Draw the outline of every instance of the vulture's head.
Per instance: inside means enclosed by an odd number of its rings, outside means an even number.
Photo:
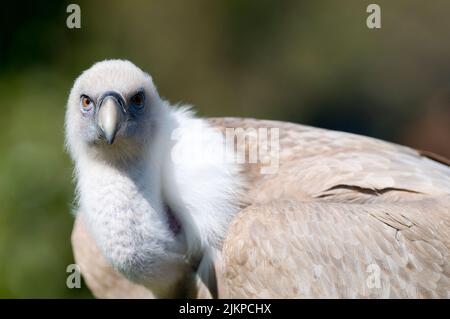
[[[79,157],[80,155],[97,156],[110,160],[119,159],[128,159],[133,156],[139,156],[139,151],[145,149],[145,144],[151,140],[152,132],[163,114],[164,106],[158,94],[150,76],[129,61],[119,60],[107,60],[95,64],[80,75],[75,82],[69,97],[66,116],[66,124],[67,144],[72,156]]]

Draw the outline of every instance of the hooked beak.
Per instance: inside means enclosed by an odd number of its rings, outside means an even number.
[[[125,116],[120,102],[121,98],[111,94],[112,95],[107,95],[102,99],[100,107],[98,114],[97,122],[99,127],[103,133],[109,145],[114,142],[117,133],[124,120]]]

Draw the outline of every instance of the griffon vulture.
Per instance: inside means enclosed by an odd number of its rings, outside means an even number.
[[[174,107],[160,98],[150,76],[128,61],[110,60],[97,63],[80,75],[69,94],[66,117],[66,143],[75,165],[77,212],[72,238],[75,257],[87,284],[97,297],[141,298],[154,297],[288,298],[450,298],[450,169],[448,160],[430,154],[371,138],[284,122],[235,118],[198,119],[187,107]]]

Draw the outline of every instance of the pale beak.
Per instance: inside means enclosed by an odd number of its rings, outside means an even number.
[[[125,117],[120,104],[118,100],[113,96],[106,96],[103,100],[100,107],[98,114],[98,120],[97,118],[99,128],[101,129],[109,145],[114,142],[117,133]]]

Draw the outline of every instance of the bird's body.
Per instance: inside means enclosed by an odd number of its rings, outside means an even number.
[[[215,295],[215,283],[220,297],[333,297],[450,297],[450,167],[408,148],[366,137],[283,122],[230,118],[199,120],[191,113],[174,108],[162,101],[152,89],[146,96],[152,103],[144,142],[129,141],[125,131],[109,145],[99,142],[74,147],[76,131],[86,127],[70,124],[74,109],[67,113],[68,143],[76,164],[77,188],[79,196],[79,211],[73,234],[74,254],[89,286],[97,297],[163,297]],[[262,129],[279,131],[279,152],[269,154],[278,165],[276,171],[264,175],[262,162],[235,163],[225,156],[226,160],[217,162],[214,155],[226,147],[227,129],[234,129],[240,149],[258,149],[257,140],[238,138],[250,129]],[[126,68],[101,87],[99,94],[117,89],[117,82],[124,80],[134,93],[138,88],[129,85],[131,75],[125,62],[109,61],[92,68],[100,73],[109,71],[111,67]],[[69,99],[69,108],[87,89],[82,80]],[[196,143],[209,150],[196,157]],[[109,107],[100,99],[96,114]],[[111,118],[93,115],[102,124]],[[174,153],[174,148],[189,149],[189,152]],[[108,131],[106,124],[100,130]]]
[[[262,176],[249,166],[248,173],[253,180],[248,199],[252,204],[239,213],[231,225],[224,244],[220,269],[221,294],[226,297],[343,298],[427,298],[434,297],[449,298],[450,288],[450,168],[424,156],[412,149],[370,138],[351,134],[320,129],[295,124],[247,119],[225,119],[218,122],[225,127],[267,126],[280,128],[280,167],[277,174]]]

